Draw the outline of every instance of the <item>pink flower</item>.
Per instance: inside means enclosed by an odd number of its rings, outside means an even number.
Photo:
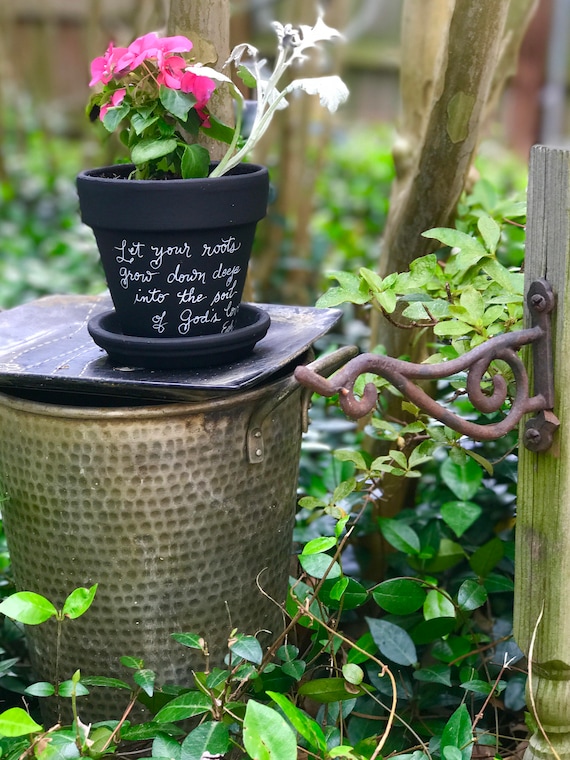
[[[157,80],[158,85],[164,85],[172,89],[179,90],[181,87],[181,80],[184,74],[184,69],[188,63],[181,56],[171,55],[164,59]]]
[[[186,71],[181,78],[181,91],[187,93],[191,93],[196,99],[196,103],[194,107],[202,122],[202,126],[209,128],[211,124],[207,113],[204,109],[216,87],[216,82],[206,75],[198,74],[193,71]]]
[[[113,93],[111,97],[110,102],[105,104],[100,107],[99,117],[102,122],[105,115],[109,109],[109,108],[117,106],[122,102],[125,96],[126,92],[126,88],[120,88]]]
[[[111,42],[104,55],[94,59],[91,64],[91,74],[92,78],[89,85],[92,86],[100,82],[106,85],[111,79],[116,71],[121,71],[123,67],[119,65],[120,60],[127,51],[127,48],[119,47],[115,48]]]
[[[207,103],[216,87],[216,82],[205,75],[201,75],[188,71],[183,74],[181,81],[181,90],[186,93],[192,93],[195,97],[197,102],[195,107],[199,109],[203,108]]]
[[[183,36],[176,36],[163,38],[159,38],[156,34],[151,32],[138,38],[131,43],[118,63],[121,69],[128,68],[132,71],[138,67],[144,60],[156,59],[161,69],[166,55],[178,52],[189,52],[193,46],[192,42],[187,38]]]

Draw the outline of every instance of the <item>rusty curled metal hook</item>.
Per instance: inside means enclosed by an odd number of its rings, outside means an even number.
[[[550,316],[555,304],[555,299],[551,286],[545,278],[532,282],[527,295],[527,304],[532,316],[533,327],[496,336],[456,359],[436,364],[417,364],[385,356],[368,353],[362,354],[351,360],[330,379],[326,379],[304,366],[296,367],[295,377],[300,384],[327,398],[339,393],[339,404],[347,416],[356,419],[364,416],[373,410],[377,401],[377,390],[374,384],[367,383],[360,398],[354,395],[354,385],[359,376],[365,373],[374,373],[386,379],[407,398],[434,418],[453,429],[476,440],[495,440],[513,429],[526,413],[539,413],[525,424],[524,444],[532,451],[545,451],[551,446],[553,434],[560,424],[553,412],[554,396]],[[500,422],[483,425],[465,420],[434,400],[412,381],[442,379],[464,371],[468,371],[466,387],[469,399],[475,408],[484,413],[499,412],[507,396],[507,383],[501,375],[493,375],[493,391],[489,396],[481,390],[481,382],[492,361],[498,359],[506,362],[513,372],[515,383],[515,397],[508,413]],[[533,346],[533,367],[535,395],[529,396],[529,381],[525,366],[515,351],[528,344]]]

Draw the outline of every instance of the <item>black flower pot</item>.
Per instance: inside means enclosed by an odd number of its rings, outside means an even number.
[[[266,215],[269,182],[267,168],[251,164],[241,164],[223,177],[181,180],[128,180],[133,165],[120,165],[85,171],[78,175],[77,184],[82,219],[94,232],[122,334],[150,338],[188,338],[234,331],[257,222]]]

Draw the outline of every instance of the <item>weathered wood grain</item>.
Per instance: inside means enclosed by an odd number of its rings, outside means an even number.
[[[515,595],[515,639],[528,656],[535,630],[536,638],[532,655],[532,676],[529,687],[535,702],[537,717],[548,736],[548,742],[539,730],[532,738],[524,760],[555,757],[570,758],[570,596],[568,592],[570,577],[570,453],[568,432],[570,423],[570,301],[564,297],[570,270],[570,152],[537,146],[532,149],[528,198],[528,215],[525,266],[526,287],[537,277],[546,277],[553,287],[557,300],[553,327],[555,386],[555,412],[561,423],[552,449],[545,453],[535,454],[521,447],[519,465]]]

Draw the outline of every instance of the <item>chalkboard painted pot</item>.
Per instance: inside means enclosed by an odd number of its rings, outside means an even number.
[[[266,215],[269,183],[267,168],[252,164],[241,164],[223,177],[181,180],[128,180],[134,166],[126,164],[84,171],[77,176],[77,184],[82,220],[94,231],[108,285],[115,308],[117,321],[123,335],[150,338],[187,338],[233,332],[235,327],[257,222]]]

